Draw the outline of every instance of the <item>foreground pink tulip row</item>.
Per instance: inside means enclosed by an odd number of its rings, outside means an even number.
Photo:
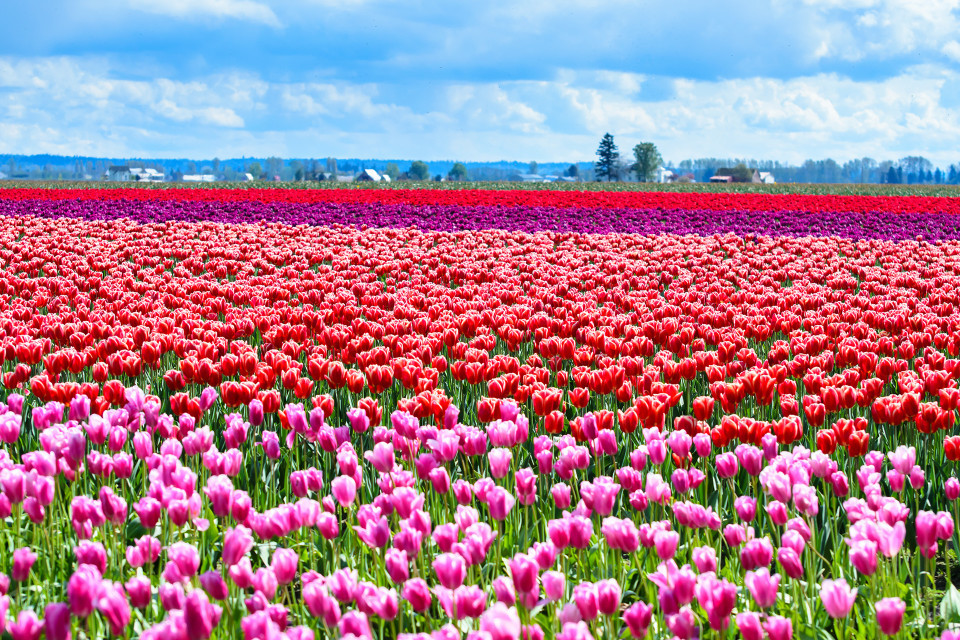
[[[952,509],[960,491],[956,478],[931,489],[913,446],[839,460],[801,446],[783,447],[768,433],[759,447],[742,443],[732,451],[716,451],[708,435],[653,429],[627,434],[600,428],[592,412],[582,417],[583,444],[568,436],[538,435],[514,402],[502,402],[497,418],[483,427],[462,424],[452,403],[435,425],[397,409],[386,426],[374,426],[364,409],[352,409],[346,426],[327,424],[322,408],[284,407],[285,435],[256,399],[239,412],[224,414],[215,389],[202,393],[202,419],[161,413],[158,399],[130,386],[121,407],[91,415],[89,398],[79,395],[66,407],[54,401],[30,410],[31,431],[24,430],[24,397],[13,393],[0,408],[0,435],[6,448],[0,459],[0,512],[13,547],[3,579],[0,622],[15,640],[136,635],[143,638],[368,638],[579,639],[613,637],[722,637],[735,629],[745,639],[786,640],[821,626],[844,638],[865,625],[884,635],[939,636],[943,626],[927,597],[956,538]],[[923,508],[942,491],[945,511]],[[823,513],[840,513],[843,521],[824,520]]]

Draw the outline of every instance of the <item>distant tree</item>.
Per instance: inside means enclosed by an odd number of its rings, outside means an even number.
[[[263,172],[260,164],[256,161],[247,166],[246,172],[251,174],[254,179],[260,179],[261,175]]]
[[[196,174],[197,170],[196,162],[190,161],[187,166],[187,173],[190,174]]]
[[[891,184],[898,184],[899,180],[897,169],[892,165],[891,165],[886,175],[886,183]]]
[[[463,163],[459,162],[455,162],[448,175],[448,179],[456,181],[461,181],[467,179],[467,168]]]
[[[220,166],[221,162],[219,158],[215,157],[212,161],[212,170],[215,175],[219,175],[220,171]]]
[[[444,181],[443,180],[443,176],[440,174],[436,174],[433,179],[433,181],[438,182]]]
[[[565,172],[566,176],[575,178],[579,177],[579,167],[575,164],[571,164]]]
[[[633,149],[635,161],[632,167],[638,178],[642,182],[649,182],[655,179],[657,170],[663,163],[662,157],[654,143],[650,142],[644,142],[636,145]]]
[[[735,182],[751,182],[753,177],[753,170],[749,168],[743,163],[739,163],[732,169],[731,174]]]
[[[337,159],[329,156],[326,160],[326,171],[336,176],[337,174]]]
[[[529,173],[532,174],[537,174],[538,170],[538,163],[534,161],[529,162]]]
[[[619,158],[619,153],[613,137],[610,133],[606,133],[601,140],[600,144],[596,153],[598,160],[595,164],[595,170],[598,181],[606,180],[610,181],[614,176]]]
[[[956,165],[951,165],[949,169],[948,177],[947,179],[949,184],[956,184],[958,180],[958,174]]]
[[[385,168],[383,173],[388,176],[394,181],[398,179],[400,175],[399,169],[396,163],[388,163]]]
[[[429,168],[427,164],[419,160],[412,163],[408,172],[411,179],[416,180],[428,180],[430,176]]]
[[[936,184],[942,184],[944,175],[941,169],[937,167],[933,175],[933,182]]]
[[[278,176],[282,171],[284,164],[282,159],[275,156],[266,158],[266,169],[269,179],[274,179],[274,176]]]
[[[292,172],[295,181],[302,181],[305,174],[304,168],[301,162],[297,160],[291,161],[289,166]]]

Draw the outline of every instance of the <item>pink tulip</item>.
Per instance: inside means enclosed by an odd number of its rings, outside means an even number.
[[[492,582],[495,597],[497,601],[512,607],[516,602],[516,591],[512,581],[505,576],[500,576]]]
[[[277,579],[279,585],[285,585],[291,583],[295,579],[300,556],[293,549],[278,548],[274,551],[271,563],[271,568]]]
[[[708,621],[712,629],[717,630],[725,629],[729,622],[729,617],[736,603],[737,593],[736,586],[725,580],[718,580],[708,575],[702,576],[697,587],[697,599],[700,605],[708,613]]]
[[[679,610],[679,612],[665,617],[667,626],[674,635],[681,640],[690,640],[693,636],[697,628],[697,620],[690,607],[686,606]]]
[[[449,474],[446,468],[442,467],[438,467],[429,472],[428,477],[434,490],[438,493],[445,495],[450,491],[451,486],[451,482]]]
[[[222,556],[222,560],[227,567],[231,567],[237,564],[253,547],[253,539],[251,535],[250,530],[243,526],[239,526],[235,528],[228,529],[224,536],[224,542]]]
[[[373,549],[383,548],[389,542],[390,534],[389,522],[385,516],[381,516],[378,520],[371,519],[366,522],[365,526],[354,526],[353,528],[361,542]]]
[[[480,632],[488,634],[489,640],[519,640],[521,633],[521,624],[516,609],[502,603],[498,603],[485,611],[480,618],[479,627]]]
[[[925,472],[920,466],[914,466],[909,475],[909,479],[911,486],[914,490],[919,490],[925,485]]]
[[[439,554],[432,564],[433,568],[441,585],[448,589],[453,590],[462,585],[466,575],[466,566],[463,559],[460,555],[451,553]]]
[[[152,530],[156,525],[161,514],[162,508],[161,503],[155,499],[148,496],[144,496],[133,507],[139,518],[142,525],[148,530]]]
[[[241,589],[246,589],[251,587],[253,583],[253,574],[252,565],[249,558],[245,556],[228,568],[228,575],[235,585]]]
[[[752,445],[742,444],[736,447],[735,453],[740,464],[746,470],[749,475],[755,476],[759,475],[763,467],[764,460],[762,450]]]
[[[954,522],[952,517],[949,512],[942,511],[937,513],[937,537],[942,540],[946,541],[952,538],[954,530]]]
[[[194,589],[187,597],[184,604],[183,613],[187,631],[188,640],[205,640],[211,636],[213,628],[218,625],[221,615],[220,607],[209,602],[207,596],[202,590]]]
[[[705,433],[699,433],[693,437],[693,444],[698,456],[704,458],[710,455],[713,444],[710,435]]]
[[[549,600],[556,601],[563,599],[565,591],[565,575],[557,571],[545,571],[541,577],[545,595]]]
[[[505,477],[509,471],[513,457],[510,449],[500,448],[494,448],[488,454],[488,458],[491,476],[498,479]]]
[[[772,546],[770,542],[767,538],[755,538],[746,542],[740,553],[740,558],[741,564],[745,570],[749,571],[762,567],[767,567],[772,560],[773,552]]]
[[[12,444],[16,442],[20,436],[21,424],[21,417],[8,412],[0,415],[0,441],[8,444]]]
[[[420,612],[426,611],[430,606],[432,600],[429,587],[425,581],[419,578],[415,578],[407,581],[404,585],[402,593],[403,599],[407,601],[415,611]]]
[[[68,581],[67,590],[71,613],[77,617],[84,618],[93,613],[95,600],[102,580],[101,575],[96,568],[89,565],[80,565]]]
[[[836,619],[846,617],[850,612],[853,606],[857,593],[857,589],[851,589],[845,580],[841,578],[836,580],[825,580],[821,586],[821,600],[829,616]]]
[[[743,640],[764,640],[764,632],[759,614],[747,611],[748,612],[739,613],[736,617],[736,623],[741,636]]]
[[[616,497],[620,489],[620,485],[614,482],[609,478],[605,477],[601,477],[596,479],[590,488],[592,491],[591,501],[588,506],[602,516],[608,516],[612,511],[615,503]],[[590,483],[584,482],[581,486],[581,495],[584,496],[584,491]]]
[[[573,598],[580,615],[583,620],[590,621],[597,617],[599,612],[598,595],[597,589],[595,584],[587,582],[582,582],[575,586],[573,592]]]
[[[185,600],[185,592],[181,583],[165,583],[160,585],[159,590],[159,597],[160,603],[165,611],[178,611],[182,610]]]
[[[850,562],[859,573],[865,576],[872,576],[876,571],[878,566],[877,557],[878,544],[870,540],[857,540],[850,542],[850,549],[849,554]]]
[[[13,564],[11,574],[12,579],[18,582],[25,582],[29,577],[30,571],[38,556],[28,547],[24,547],[15,550],[13,554]]]
[[[168,557],[177,567],[180,573],[183,577],[188,579],[195,575],[199,567],[200,563],[199,553],[195,547],[187,543],[182,542],[178,542],[171,545],[166,553]]]
[[[9,622],[8,627],[12,640],[38,640],[43,630],[43,623],[41,623],[33,611],[21,610],[15,621]]]
[[[70,640],[71,636],[71,625],[70,610],[68,605],[63,603],[53,603],[46,605],[44,611],[44,631],[46,640]]]
[[[937,516],[935,513],[921,510],[917,513],[916,520],[916,540],[920,551],[925,557],[930,558],[936,554],[937,548]]]
[[[605,615],[613,615],[619,608],[621,600],[621,591],[619,583],[614,579],[600,581],[596,583],[597,601],[599,613]]]
[[[385,557],[385,566],[388,574],[393,582],[400,584],[404,583],[409,577],[409,565],[408,554],[404,551],[394,548],[387,550]]]
[[[571,503],[571,490],[570,486],[564,483],[556,483],[551,489],[551,495],[558,509],[565,509],[569,507]]]
[[[211,598],[222,601],[228,597],[229,592],[227,583],[219,572],[211,570],[204,573],[199,576],[199,581],[202,587]]]
[[[906,605],[899,597],[892,597],[882,599],[876,603],[875,607],[878,626],[883,634],[888,635],[896,635],[901,629],[903,618],[906,609]]]
[[[495,487],[489,492],[488,499],[488,505],[491,517],[496,520],[501,521],[505,520],[515,504],[517,500],[507,490],[502,487]]]
[[[531,506],[536,502],[537,494],[537,477],[530,468],[522,468],[515,473],[515,482],[517,494],[517,498],[521,505],[526,506]]]
[[[654,543],[657,555],[662,560],[668,560],[674,557],[680,538],[679,533],[671,531],[665,531],[661,530],[656,532],[654,539]]]
[[[735,499],[734,504],[737,515],[744,522],[749,523],[753,521],[756,515],[756,501],[754,498],[747,496],[740,496]]]
[[[723,479],[730,478],[736,475],[739,470],[739,463],[736,456],[732,453],[727,452],[718,454],[713,461],[719,477]]]
[[[639,532],[635,524],[630,519],[620,519],[611,517],[607,517],[603,521],[601,528],[601,532],[610,548],[629,553],[636,551],[639,546]]]
[[[641,640],[646,636],[651,623],[653,610],[651,606],[641,601],[638,601],[626,609],[623,614],[623,619],[629,630],[632,637]]]
[[[893,452],[888,456],[894,469],[904,476],[909,475],[915,464],[916,458],[916,449],[913,447],[908,447],[901,445]]]
[[[954,477],[949,477],[944,484],[944,494],[947,499],[952,502],[960,498],[960,481]]]
[[[717,561],[715,548],[704,546],[695,548],[692,550],[692,558],[698,572],[702,573],[713,572],[717,572]]]
[[[121,584],[104,581],[101,586],[96,605],[98,611],[107,620],[112,635],[117,636],[123,635],[125,630],[131,619],[130,607]]]
[[[145,576],[134,576],[124,585],[131,604],[134,608],[140,609],[144,609],[150,604],[152,593],[152,587],[149,579]]]
[[[390,473],[396,465],[393,445],[385,442],[381,442],[374,445],[374,448],[364,454],[365,459],[380,473]]]
[[[658,466],[662,465],[666,459],[666,447],[662,437],[658,434],[657,434],[646,442],[647,449],[647,453],[649,460],[653,465]]]
[[[758,606],[763,609],[771,607],[775,604],[780,581],[780,576],[775,574],[771,575],[769,571],[765,566],[755,571],[747,572],[744,581],[751,595]]]
[[[792,640],[793,635],[792,622],[789,618],[778,616],[769,616],[764,623],[763,628],[767,632],[769,640]]]
[[[781,547],[777,553],[777,559],[782,569],[784,574],[793,579],[800,579],[804,574],[804,569],[799,556],[794,549],[787,547]]]
[[[459,505],[467,505],[472,501],[473,495],[472,485],[468,482],[459,478],[453,484],[454,497]]]
[[[682,459],[686,459],[689,455],[693,442],[692,438],[684,431],[678,430],[670,433],[666,439],[666,443],[670,448],[673,454]]]
[[[518,553],[512,559],[508,560],[508,565],[515,589],[519,593],[525,593],[530,592],[538,588],[539,572],[539,566],[533,558],[525,554]]]

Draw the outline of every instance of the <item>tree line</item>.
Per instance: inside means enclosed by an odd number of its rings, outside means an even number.
[[[953,164],[945,169],[934,165],[932,161],[922,156],[906,156],[898,160],[878,161],[869,157],[858,158],[841,163],[829,158],[822,160],[807,160],[799,166],[776,161],[735,158],[708,158],[690,159],[669,165],[665,164],[655,144],[650,142],[639,143],[633,149],[633,163],[622,158],[612,135],[605,133],[596,152],[595,173],[596,179],[602,181],[620,181],[634,179],[641,181],[655,181],[657,169],[662,166],[672,171],[680,180],[706,182],[721,169],[743,168],[773,173],[778,182],[819,183],[943,184],[960,184],[960,163]]]

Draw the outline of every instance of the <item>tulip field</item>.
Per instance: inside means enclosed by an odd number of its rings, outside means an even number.
[[[371,189],[22,189],[0,189],[0,634],[16,640],[93,638],[296,640],[324,639],[497,640],[960,638],[960,513],[960,198],[697,192]]]

